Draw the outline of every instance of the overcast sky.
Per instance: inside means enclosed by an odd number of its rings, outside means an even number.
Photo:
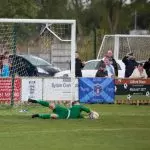
[[[127,0],[126,4],[127,2],[129,5],[130,1],[131,0]]]

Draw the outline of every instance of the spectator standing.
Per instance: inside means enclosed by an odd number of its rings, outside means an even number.
[[[141,63],[139,63],[137,67],[138,68],[135,68],[133,72],[129,78],[147,78],[147,75],[145,69],[143,68],[143,64]]]
[[[108,73],[106,69],[106,65],[105,65],[104,61],[101,61],[100,64],[98,71],[96,72],[96,76],[94,77],[107,77],[108,75]]]
[[[125,65],[125,76],[126,78],[130,77],[133,72],[133,71],[137,65],[138,63],[136,61],[134,55],[133,57],[133,53],[128,53],[122,60]]]
[[[2,55],[0,55],[0,77],[2,73],[3,60],[4,56]]]
[[[117,76],[118,78],[118,66],[116,60],[114,59],[112,50],[108,50],[107,54],[105,55],[108,57],[111,64],[114,68],[116,78]]]
[[[82,77],[82,71],[81,71],[84,66],[84,61],[83,63],[79,57],[79,53],[77,51],[75,54],[75,76],[78,77]]]
[[[150,59],[149,57],[148,62],[147,60],[144,64],[144,69],[145,69],[149,79],[150,77]]]
[[[2,64],[1,75],[3,77],[9,77],[10,75],[10,69],[9,58],[8,58],[4,56],[2,60]]]
[[[104,62],[106,66],[107,74],[108,72],[108,77],[110,77],[114,78],[115,77],[115,73],[114,68],[111,64],[108,57],[104,57]]]

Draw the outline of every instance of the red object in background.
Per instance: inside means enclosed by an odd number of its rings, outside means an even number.
[[[0,102],[5,102],[3,103],[8,102],[12,101],[11,100],[12,88],[12,78],[0,78]],[[21,97],[21,80],[20,78],[16,78],[15,80],[14,87],[14,101],[20,101]]]
[[[132,84],[130,85],[136,84],[134,85],[139,84],[143,84],[141,85],[145,84],[143,85],[149,85],[150,83],[150,78],[144,79],[139,79],[141,78],[135,79],[137,78],[133,79],[135,78],[127,78],[123,79],[119,78],[121,79],[117,78],[119,79],[115,79],[115,83],[116,85],[123,84],[130,84],[128,85]]]

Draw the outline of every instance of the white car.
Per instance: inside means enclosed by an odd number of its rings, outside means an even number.
[[[93,59],[95,60],[90,60],[86,62],[84,68],[82,70],[82,77],[95,77],[97,71],[99,67],[100,61],[102,60],[98,59]],[[123,62],[121,61],[123,60],[116,60],[116,61],[118,65],[118,77],[120,78],[124,78],[125,74],[125,66]],[[63,71],[56,73],[54,77],[71,77],[71,75],[70,70],[66,70],[64,71]]]

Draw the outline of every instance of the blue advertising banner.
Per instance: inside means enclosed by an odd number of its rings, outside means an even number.
[[[114,103],[115,92],[115,88],[114,79],[110,78],[79,78],[79,99],[81,103]]]

